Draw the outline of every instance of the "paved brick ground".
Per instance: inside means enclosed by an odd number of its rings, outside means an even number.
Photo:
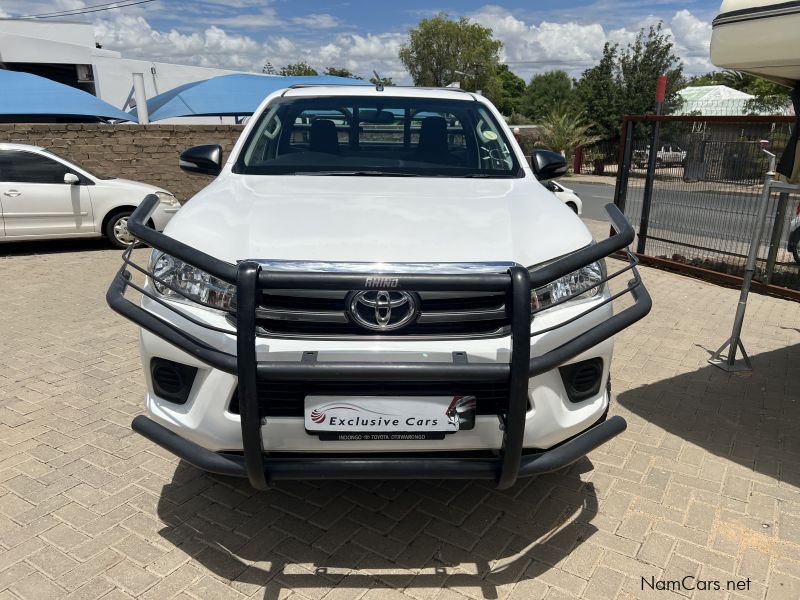
[[[615,398],[612,412],[628,418],[628,432],[564,472],[522,482],[505,493],[475,482],[286,483],[267,493],[252,493],[243,482],[201,474],[130,432],[128,423],[139,410],[142,387],[135,328],[106,309],[103,296],[120,256],[97,242],[0,245],[0,598],[267,598],[324,599],[603,598],[800,598],[800,443],[797,435],[800,392],[800,304],[753,296],[744,337],[757,371],[733,377],[706,364],[706,357],[727,335],[738,293],[677,275],[642,269],[656,304],[651,317],[619,337],[613,371]],[[689,575],[714,581],[750,581],[749,591],[647,591],[640,579],[673,580]]]

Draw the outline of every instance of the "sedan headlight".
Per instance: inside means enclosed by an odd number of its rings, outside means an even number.
[[[149,268],[150,272],[161,281],[150,278],[152,285],[157,293],[163,297],[168,299],[191,304],[196,303],[204,304],[222,310],[230,309],[235,302],[235,286],[219,279],[208,273],[160,251],[154,250],[151,256]]]
[[[598,261],[585,266],[554,281],[542,287],[532,291],[531,301],[533,310],[543,310],[565,298],[575,295],[575,297],[562,304],[568,304],[597,297],[601,294],[604,286],[600,283],[605,277],[606,271],[604,261]]]
[[[161,203],[171,207],[179,207],[180,203],[174,195],[168,192],[164,191],[159,191],[155,193],[159,199]]]

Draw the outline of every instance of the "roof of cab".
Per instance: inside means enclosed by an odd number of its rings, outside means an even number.
[[[456,100],[466,100],[477,101],[479,96],[471,92],[457,88],[438,88],[395,86],[387,86],[380,90],[373,86],[357,85],[307,85],[301,84],[287,88],[282,95],[286,97],[331,96],[359,96],[421,98]]]

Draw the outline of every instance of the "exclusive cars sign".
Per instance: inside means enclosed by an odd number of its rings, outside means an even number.
[[[446,433],[454,433],[462,429],[471,429],[474,424],[474,413],[476,402],[475,396],[420,396],[408,397],[374,396],[355,397],[349,396],[307,396],[305,400],[305,428],[310,433],[318,434],[322,440],[358,441],[443,439]]]

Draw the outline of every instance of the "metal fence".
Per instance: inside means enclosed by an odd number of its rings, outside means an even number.
[[[637,253],[662,265],[734,283],[743,273],[749,243],[753,236],[764,176],[769,165],[761,145],[779,155],[786,146],[794,119],[790,117],[654,116],[628,116],[624,119],[621,154],[622,166],[618,174],[615,200],[626,216],[637,228]],[[800,266],[787,249],[790,220],[797,214],[800,197],[784,193],[770,195],[767,220],[762,235],[755,279],[775,293],[800,298]],[[650,161],[650,145],[655,148],[655,159]],[[653,128],[658,127],[657,139],[653,145]]]
[[[572,169],[577,173],[599,175],[603,175],[613,177],[617,176],[618,157],[620,156],[619,142],[615,141],[612,142],[605,141],[588,146],[579,149],[579,159]]]

